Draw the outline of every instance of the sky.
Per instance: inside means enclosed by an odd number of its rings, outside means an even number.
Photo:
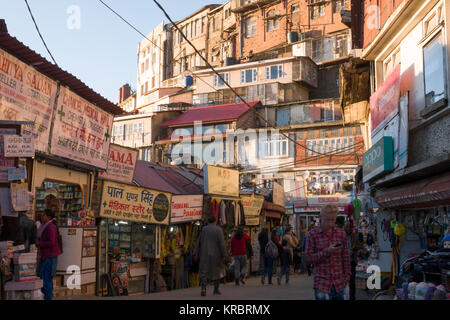
[[[143,37],[114,14],[97,0],[27,0],[43,37],[58,66],[72,74],[94,90],[112,102],[118,103],[119,89],[123,84],[128,83],[136,91],[137,73],[137,47]],[[24,0],[0,0],[0,19],[5,19],[10,34],[45,58],[53,62],[36,30]],[[152,0],[102,0],[138,29],[146,35],[162,21],[169,22],[164,15]],[[174,21],[181,20],[205,5],[214,3],[222,4],[227,0],[158,0]]]

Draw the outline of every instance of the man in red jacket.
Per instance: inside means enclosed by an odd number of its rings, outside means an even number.
[[[247,270],[247,257],[246,242],[252,239],[243,231],[242,227],[238,227],[238,228],[231,240],[231,248],[233,259],[234,257],[235,281],[236,285],[239,286],[239,281],[245,284],[244,278],[245,278]]]
[[[41,218],[42,223],[37,234],[39,240],[40,258],[38,272],[43,281],[43,286],[42,291],[45,300],[52,300],[53,296],[53,277],[55,276],[56,270],[57,258],[61,253],[58,243],[58,232],[57,227],[54,221],[55,213],[50,209],[46,209]]]

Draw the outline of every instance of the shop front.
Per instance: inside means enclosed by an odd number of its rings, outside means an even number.
[[[302,224],[301,225],[307,228],[319,225],[319,216],[321,209],[321,207],[327,204],[334,204],[338,206],[339,211],[338,216],[346,216],[344,212],[344,208],[347,203],[351,201],[349,196],[339,197],[338,196],[332,197],[320,196],[318,197],[308,197],[307,200],[295,201],[294,204],[294,211],[298,225]]]
[[[112,295],[139,294],[150,292],[153,280],[152,271],[154,260],[159,258],[162,252],[161,243],[161,227],[169,225],[169,217],[171,198],[170,193],[105,180],[96,182],[93,198],[99,229],[97,276],[97,295],[114,294]]]

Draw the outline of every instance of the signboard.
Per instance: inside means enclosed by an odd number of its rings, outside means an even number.
[[[105,170],[107,168],[110,143],[110,137],[112,128],[113,116],[90,103],[66,88],[60,86],[60,92],[55,113],[55,119],[51,142],[51,154],[83,163]]]
[[[34,124],[32,132],[34,139],[36,150],[48,153],[49,132],[55,100],[57,88],[57,83],[4,51],[0,49],[0,120],[21,121],[32,121]]]
[[[309,206],[313,206],[331,204],[346,204],[350,202],[352,198],[348,197],[308,197],[307,201],[308,205]]]
[[[25,136],[13,135],[4,135],[4,155],[7,157],[35,157],[34,139],[32,135]]]
[[[204,165],[204,186],[205,194],[210,194],[232,196],[238,197],[240,189],[239,188],[239,170],[230,169],[207,165]]]
[[[386,80],[370,98],[371,131],[372,135],[373,136],[391,120],[398,112],[398,106],[400,95],[400,64],[394,70],[387,78]]]
[[[27,211],[31,209],[32,209],[32,193],[28,192],[28,183],[11,183],[11,200],[13,208],[16,211]]]
[[[393,166],[394,168],[398,167],[399,153],[399,133],[400,117],[401,116],[397,115],[390,120],[382,130],[378,131],[378,133],[372,139],[372,144],[374,145],[375,144],[381,139],[385,136],[388,137],[392,137],[393,143],[393,162],[394,160]]]
[[[109,151],[108,166],[106,171],[99,171],[99,178],[109,180],[131,184],[134,176],[136,162],[138,154],[138,150],[123,147],[117,145],[111,144]]]
[[[409,104],[409,97],[407,92],[404,96],[400,98],[399,109],[400,116],[399,133],[399,143],[398,147],[399,151],[398,158],[399,158],[398,163],[399,169],[403,169],[407,166],[408,158],[409,129],[409,110],[408,112]]]
[[[276,205],[285,206],[285,200],[284,187],[280,184],[276,182],[273,182],[273,203]]]
[[[100,208],[100,217],[154,224],[162,224],[167,225],[169,222],[169,215],[171,199],[171,194],[145,188],[121,184],[114,182],[105,181],[103,186],[102,197]]]
[[[202,219],[203,205],[203,195],[172,195],[171,208],[170,223],[179,223],[193,221]]]
[[[365,183],[373,178],[389,171],[393,171],[393,141],[392,137],[383,137],[371,148],[363,154],[363,182]]]
[[[245,196],[247,195],[241,195],[242,203],[244,210],[244,215],[247,223],[247,218],[254,217],[259,217],[264,201],[264,197],[260,196],[251,195]]]
[[[260,217],[258,216],[245,216],[245,225],[250,226],[258,226],[260,223]]]
[[[16,167],[8,169],[8,181],[23,180],[21,179],[25,180],[27,177],[26,168],[25,166],[21,166],[17,168],[14,168]]]
[[[17,130],[12,128],[0,128],[0,183],[4,182],[8,182],[8,169],[15,167],[15,159],[13,158],[9,158],[5,157],[4,152],[4,139],[5,135],[17,134]]]

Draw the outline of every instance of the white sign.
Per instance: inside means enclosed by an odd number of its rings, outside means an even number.
[[[138,154],[138,150],[132,149],[127,148],[116,145],[111,144],[109,152],[108,167],[106,171],[99,171],[99,178],[104,179],[111,180],[131,184],[134,176],[136,162]]]
[[[35,155],[34,140],[33,136],[5,135],[4,138],[4,155],[7,157],[34,157]]]
[[[110,139],[113,119],[112,115],[95,106],[66,88],[60,86],[60,92],[57,105],[57,110],[55,110],[55,119],[51,142],[51,154],[87,164],[102,169],[106,169],[109,155]]]
[[[36,71],[35,69],[2,50],[0,50],[0,120],[19,121],[30,121],[34,123],[32,133],[34,137],[36,150],[44,152],[48,152],[49,132],[55,100],[57,88],[56,82]]]
[[[171,213],[170,222],[173,223],[177,223],[198,220],[202,220],[203,202],[203,195],[172,195]]]
[[[350,197],[308,197],[307,202],[308,202],[308,206],[315,205],[337,204],[346,204],[350,202]]]

